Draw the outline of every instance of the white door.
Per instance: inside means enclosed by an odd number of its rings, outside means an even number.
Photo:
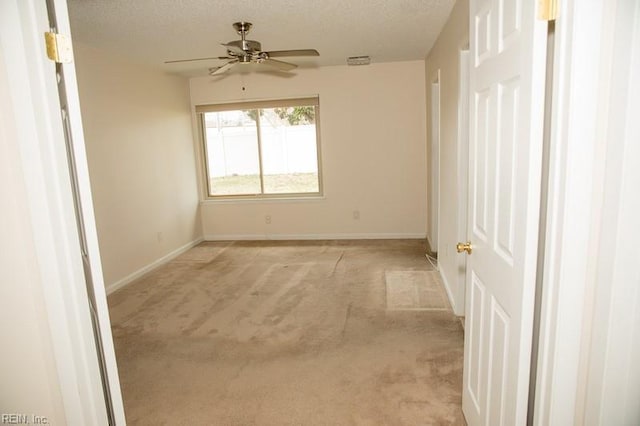
[[[64,134],[71,189],[75,210],[75,218],[87,296],[97,356],[108,425],[125,424],[124,411],[112,337],[105,289],[103,280],[89,177],[81,118],[76,76],[73,60],[60,60],[67,63],[51,63],[51,72],[55,72],[60,112]],[[46,0],[49,25],[53,32],[70,38],[70,28],[66,4],[66,0]],[[64,44],[60,44],[59,49],[64,50]]]
[[[546,22],[536,20],[533,1],[511,0],[471,0],[470,5],[470,145],[468,237],[473,249],[467,260],[465,344],[463,386],[463,410],[469,425],[522,425],[526,424],[533,316],[538,228],[543,121],[546,42]]]

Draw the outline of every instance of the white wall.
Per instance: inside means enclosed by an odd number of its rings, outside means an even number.
[[[81,105],[100,248],[106,285],[112,289],[166,256],[198,239],[201,235],[198,213],[198,198],[187,80],[129,63],[102,51],[76,44],[75,51]]]
[[[232,73],[221,78],[204,77],[191,79],[191,99],[193,105],[243,100],[270,99],[319,95],[321,148],[324,197],[316,200],[204,201],[201,206],[203,231],[207,239],[231,238],[414,237],[426,237],[426,148],[424,66],[422,61],[374,64],[358,67],[338,66],[296,70],[293,77],[281,77],[259,73],[246,74]],[[265,224],[265,215],[271,215],[272,224]],[[353,211],[360,212],[360,219],[354,219]]]
[[[426,99],[431,100],[431,84],[439,69],[440,73],[439,87],[440,95],[440,203],[438,246],[431,249],[438,252],[438,264],[455,312],[461,314],[464,308],[464,283],[461,279],[463,275],[458,272],[464,269],[464,256],[456,253],[455,248],[456,243],[462,240],[458,230],[458,195],[460,182],[458,180],[458,134],[459,64],[459,51],[468,46],[469,34],[468,16],[469,12],[468,0],[458,0],[455,5],[447,22],[427,57],[425,69]],[[431,117],[431,105],[427,102],[427,117]],[[427,133],[430,137],[432,132]]]

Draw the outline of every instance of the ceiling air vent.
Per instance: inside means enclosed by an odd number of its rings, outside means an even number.
[[[354,56],[352,57],[348,57],[347,60],[347,64],[351,66],[362,65],[369,65],[371,60],[369,56]]]

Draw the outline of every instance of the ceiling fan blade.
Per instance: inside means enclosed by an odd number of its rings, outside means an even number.
[[[300,49],[296,50],[286,50],[274,51],[264,52],[271,58],[280,57],[303,56],[319,56],[319,52],[314,49]]]
[[[233,59],[233,58],[224,56],[226,57],[217,57],[197,58],[191,59],[175,60],[167,61],[163,62],[166,64],[173,63],[187,62],[196,61],[209,60],[216,59],[220,60]]]
[[[222,74],[229,70],[231,68],[238,63],[238,60],[234,60],[220,67],[216,70],[209,74],[213,76]]]
[[[290,63],[272,59],[265,59],[260,62],[260,63],[270,65],[282,71],[289,71],[294,69],[297,68],[297,65]]]

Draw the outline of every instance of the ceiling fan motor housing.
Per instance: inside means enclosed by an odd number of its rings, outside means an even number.
[[[261,51],[261,43],[257,41],[253,40],[234,40],[223,45],[228,48],[227,50],[230,55],[238,55],[242,52],[250,53],[259,52]]]

